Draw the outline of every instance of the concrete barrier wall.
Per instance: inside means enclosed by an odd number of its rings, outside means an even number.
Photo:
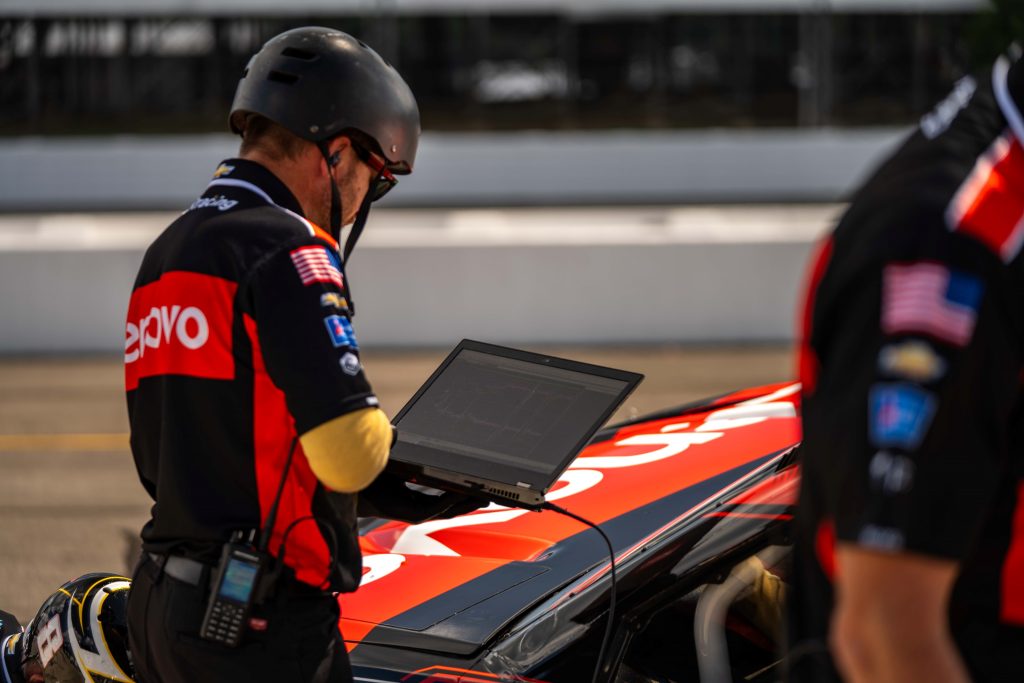
[[[810,246],[840,212],[841,205],[762,206],[737,207],[637,208],[602,209],[382,210],[375,215],[348,267],[358,313],[354,323],[361,342],[369,346],[449,346],[465,336],[500,343],[666,343],[788,340],[793,337],[796,299]],[[120,214],[26,215],[0,216],[0,353],[119,352],[123,347],[125,309],[135,273],[145,247],[175,214]]]
[[[851,131],[704,131],[592,133],[425,134],[415,172],[377,208],[349,271],[360,307],[356,327],[365,344],[397,346],[446,346],[466,336],[507,343],[625,343],[789,340],[794,336],[794,301],[810,244],[835,219],[837,204],[905,131],[891,129]],[[7,139],[0,144],[0,352],[117,351],[121,346],[127,297],[142,251],[175,213],[126,213],[157,208],[183,209],[200,193],[217,161],[234,153],[237,140],[227,135],[178,137]],[[734,205],[644,208],[643,203],[670,205],[716,201]],[[828,202],[816,205],[780,206],[785,201]],[[525,205],[550,207],[489,209],[471,207]],[[14,210],[45,211],[13,215]]]
[[[381,204],[394,207],[563,205],[759,201],[837,201],[843,199],[872,165],[905,134],[905,129],[823,130],[723,130],[455,134],[427,133],[423,137],[414,175],[401,179],[399,188]],[[17,138],[0,140],[0,211],[88,211],[182,209],[200,193],[218,161],[237,152],[237,139],[230,135],[73,138]]]

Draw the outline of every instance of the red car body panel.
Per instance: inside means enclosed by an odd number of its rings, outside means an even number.
[[[676,414],[624,426],[587,445],[546,498],[599,525],[723,474],[738,471],[799,441],[799,384],[780,384],[733,393],[696,408],[682,409]],[[533,512],[494,505],[469,515],[416,525],[389,521],[361,536],[365,567],[363,584],[356,593],[341,596],[342,615],[341,628],[350,650],[365,642],[373,642],[373,629],[420,605],[511,563],[523,565],[522,571],[507,577],[507,585],[492,586],[496,594],[532,577],[531,566],[540,574],[547,554],[558,551],[558,544],[586,529],[580,523],[551,511]],[[793,507],[798,478],[793,467],[736,496],[714,515],[764,515],[787,519]],[[638,534],[634,547],[617,552],[620,561],[667,526],[660,522]],[[452,600],[451,615],[469,606]],[[689,513],[683,508],[674,523]],[[587,585],[598,578],[593,574],[586,579]]]

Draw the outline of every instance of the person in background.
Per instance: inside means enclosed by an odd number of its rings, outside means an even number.
[[[1024,668],[1024,406],[1021,380],[1024,367],[1024,122],[1024,67],[1016,50],[983,73],[963,78],[862,188],[814,261],[805,308],[800,374],[803,388],[802,482],[795,534],[793,587],[789,602],[788,681],[910,682],[949,683],[1019,680]]]

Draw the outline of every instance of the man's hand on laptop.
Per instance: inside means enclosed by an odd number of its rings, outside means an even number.
[[[440,491],[412,484],[391,473],[384,471],[370,485],[359,494],[358,516],[363,517],[380,517],[402,521],[414,524],[436,519],[446,519],[473,512],[489,504],[485,500],[457,493]]]

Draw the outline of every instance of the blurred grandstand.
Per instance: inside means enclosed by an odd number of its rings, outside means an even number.
[[[7,134],[155,133],[219,131],[244,61],[269,37],[291,26],[310,24],[332,25],[364,38],[400,69],[419,97],[427,131],[715,127],[871,126],[909,123],[947,90],[969,65],[968,29],[983,0],[412,0],[28,0],[3,0],[0,4],[0,124]]]
[[[985,0],[294,0],[0,0],[0,134],[8,136],[0,152],[0,210],[178,208],[196,189],[179,183],[208,166],[211,152],[229,153],[234,143],[224,132],[227,107],[246,60],[269,36],[298,25],[325,23],[368,40],[405,75],[420,101],[425,131],[422,171],[391,199],[394,205],[421,206],[740,201],[836,201],[868,164],[972,66],[1006,43],[978,20]],[[630,171],[599,176],[602,160],[614,159]],[[146,170],[155,155],[166,166],[158,179]]]

